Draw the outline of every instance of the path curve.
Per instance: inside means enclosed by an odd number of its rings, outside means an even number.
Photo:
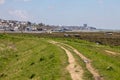
[[[104,51],[107,52],[109,54],[115,55],[120,54],[112,51],[106,50]]]
[[[92,64],[92,61],[86,57],[76,49],[69,45],[63,43],[59,43],[65,45],[70,48],[78,55],[79,55],[80,58],[85,62],[86,66],[86,67],[91,74],[93,75],[94,79],[95,80],[104,80],[103,77],[101,77],[97,71],[93,68],[91,62]]]
[[[83,80],[83,70],[81,66],[77,64],[77,61],[76,63],[75,59],[70,51],[62,46],[58,44],[57,43],[57,42],[50,41],[52,42],[49,43],[55,44],[63,49],[66,53],[68,57],[69,66],[68,64],[67,69],[68,70],[71,76],[72,80]]]
[[[56,43],[62,44],[70,48],[78,55],[79,55],[80,58],[85,62],[86,66],[86,67],[88,70],[93,76],[94,80],[104,80],[103,77],[101,77],[97,71],[93,68],[91,62],[92,64],[92,61],[86,57],[77,50],[71,46],[63,43],[57,42]],[[54,40],[53,42],[55,42]]]

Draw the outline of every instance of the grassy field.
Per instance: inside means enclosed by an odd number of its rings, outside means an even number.
[[[43,39],[41,38],[25,37],[21,37],[15,36],[17,37],[13,37],[6,35],[0,35],[0,80],[31,80],[29,79],[38,80],[71,80],[70,76],[66,69],[65,69],[67,65],[68,64],[66,55],[64,51],[58,47],[53,45],[49,43]]]
[[[75,58],[75,59],[77,62],[77,64],[81,65],[83,70],[84,70],[83,79],[84,80],[94,80],[94,78],[93,78],[91,73],[87,70],[86,66],[83,60],[76,54],[75,53],[73,50],[65,45],[63,45],[64,47],[70,51]]]
[[[63,43],[68,44],[72,46],[78,50],[80,51],[78,52],[80,52],[88,58],[92,60],[92,64],[93,66],[100,74],[104,79],[105,80],[120,80],[120,75],[119,77],[120,71],[120,50],[119,45],[116,49],[116,47],[112,48],[108,46],[100,45],[86,41],[75,39],[57,39],[55,40]],[[114,55],[109,53],[105,52],[105,50],[108,50],[116,52],[117,54]],[[85,67],[83,63],[82,65],[81,59],[80,61],[78,56],[78,59],[76,56],[76,60],[77,58],[83,67]],[[87,71],[87,74],[85,74],[86,77],[85,78],[89,78],[90,75]],[[89,79],[85,79],[87,80]]]
[[[58,35],[54,34],[45,34],[31,34],[13,34],[7,35],[0,34],[0,80],[31,80],[29,79],[36,80],[71,80],[71,79],[70,75],[66,69],[66,67],[69,63],[68,62],[68,58],[64,50],[63,50],[59,47],[55,45],[48,43],[49,40],[53,40],[59,42],[67,44],[75,48],[85,56],[91,60],[92,60],[92,65],[99,73],[104,79],[105,80],[120,80],[120,75],[119,77],[120,71],[120,46],[108,45],[103,45],[94,43],[94,40],[93,42],[89,42],[84,40],[80,40],[79,38],[69,37],[63,37],[64,35],[63,36],[64,33]],[[84,73],[83,80],[94,80],[90,72],[86,69],[85,64],[78,55],[75,54],[71,49],[64,45],[63,46],[71,52],[75,58],[77,62],[77,63],[81,65],[84,71]],[[118,36],[118,34],[116,39],[115,37],[115,41],[117,40]],[[111,53],[105,51],[111,51]],[[114,51],[114,55],[113,53]]]

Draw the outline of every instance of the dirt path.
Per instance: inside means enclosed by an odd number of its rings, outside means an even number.
[[[93,75],[94,79],[95,80],[103,80],[103,79],[95,69],[93,68],[91,62],[92,64],[92,61],[86,57],[74,48],[69,45],[65,44],[62,43],[62,44],[67,46],[71,48],[77,55],[79,55],[80,58],[85,62],[86,66],[86,67],[91,74]]]
[[[106,52],[113,55],[117,55],[118,53],[107,50],[104,51]]]
[[[92,68],[91,60],[90,60],[84,56],[79,52],[75,49],[72,50],[81,57],[81,59],[85,62],[86,66],[86,67],[93,76],[94,78],[94,80],[103,80],[103,79],[93,67]]]
[[[92,61],[86,57],[74,48],[68,45],[63,43],[58,43],[61,44],[62,44],[70,48],[78,55],[79,55],[80,58],[85,62],[86,66],[86,67],[91,74],[93,75],[94,79],[95,80],[103,80],[103,79],[95,69],[93,68],[91,62],[92,64]],[[53,42],[56,43],[58,42]],[[64,47],[64,49],[65,49],[65,48]]]
[[[72,80],[84,80],[82,79],[83,77],[83,70],[81,66],[77,64],[77,61],[76,63],[75,59],[69,50],[68,50],[62,46],[60,45],[56,43],[58,42],[53,42],[53,41],[49,43],[51,43],[56,45],[57,44],[57,46],[61,47],[64,51],[65,49],[66,55],[67,53],[69,65],[67,66],[67,70],[68,70],[71,76]]]

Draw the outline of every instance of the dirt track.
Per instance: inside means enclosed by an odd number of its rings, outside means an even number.
[[[62,46],[58,44],[57,43],[52,41],[52,42],[49,43],[56,44],[64,50],[65,50],[66,53],[68,57],[69,66],[68,64],[67,69],[68,70],[71,76],[72,80],[84,80],[82,79],[83,77],[83,70],[81,66],[76,63],[75,59],[69,50],[68,50]]]
[[[104,51],[107,52],[109,54],[116,55],[120,53],[118,53],[107,50]]]
[[[62,45],[64,45],[70,48],[72,49],[70,50],[72,50],[78,55],[79,55],[80,58],[85,62],[86,66],[86,67],[91,74],[93,75],[94,79],[95,80],[103,80],[103,79],[95,69],[93,68],[91,62],[92,64],[92,61],[86,57],[74,48],[66,44],[61,43],[53,41],[50,43],[56,44],[61,47],[61,48],[65,50],[65,51],[68,56],[68,60],[70,64],[69,65],[67,68],[70,74],[71,74],[72,80],[82,80],[83,73],[84,71],[80,69],[82,69],[79,65],[77,69],[75,69],[74,65],[75,67],[76,63],[75,60],[73,56],[70,52],[70,51],[63,47]],[[81,71],[78,73],[74,72],[77,70]],[[57,44],[58,43],[60,44]]]

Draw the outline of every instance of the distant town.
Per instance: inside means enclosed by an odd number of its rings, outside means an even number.
[[[96,28],[91,26],[86,25],[88,24],[83,24],[83,26],[60,26],[48,25],[43,24],[45,23],[40,23],[36,24],[38,23],[34,23],[27,21],[22,21],[12,20],[8,20],[0,19],[0,31],[4,31],[5,33],[5,31],[18,32],[28,32],[32,31],[43,32],[61,32],[76,31],[83,31],[81,30],[91,31],[96,30]]]

